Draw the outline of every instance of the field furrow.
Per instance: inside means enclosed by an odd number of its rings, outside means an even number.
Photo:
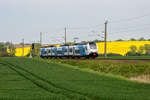
[[[40,59],[17,58],[16,58],[7,58],[3,59],[0,59],[0,63],[2,63],[4,67],[0,67],[3,71],[0,70],[0,75],[2,76],[6,75],[7,78],[2,78],[0,82],[0,94],[1,92],[0,97],[2,97],[5,93],[5,97],[10,95],[10,99],[14,97],[10,94],[16,94],[20,99],[24,94],[23,98],[36,98],[32,95],[36,93],[38,99],[36,100],[40,100],[43,96],[49,100],[103,100],[150,100],[150,84],[142,83],[135,82],[127,80],[124,78],[107,74],[99,72],[96,72],[89,70],[65,64],[63,64],[58,61],[53,62],[51,61]],[[5,80],[7,80],[7,84],[3,87],[1,85],[5,83]],[[86,63],[83,63],[79,66],[83,66]],[[12,76],[13,75],[16,77],[12,78]],[[10,73],[10,75],[7,74]],[[14,86],[14,88],[11,87]]]
[[[38,81],[38,79],[36,80],[30,75],[22,72],[14,68],[14,67],[4,63],[0,63],[0,66],[4,67],[3,70],[4,68],[3,72],[5,70],[7,70],[7,75],[6,72],[4,73],[8,76],[4,78],[0,78],[0,99],[5,100],[29,100],[27,99],[32,100],[45,100],[50,99],[54,100],[52,99],[61,100],[69,100],[68,98],[60,94],[56,94],[48,91],[47,88],[43,87],[40,83],[36,82]],[[12,73],[10,74],[10,76],[8,72]],[[13,72],[14,78],[12,75]],[[1,71],[2,71],[2,67],[1,69],[0,67]]]
[[[40,88],[44,89],[46,91],[56,94],[64,95],[66,97],[71,99],[75,99],[76,100],[76,99],[83,100],[88,100],[88,97],[83,94],[82,94],[79,92],[74,91],[72,90],[66,89],[62,87],[60,87],[50,81],[47,80],[37,75],[36,75],[33,73],[23,68],[12,64],[8,62],[6,63],[8,64],[5,63],[9,68],[16,72],[21,76],[27,79],[28,80],[29,80],[34,84],[38,86]]]

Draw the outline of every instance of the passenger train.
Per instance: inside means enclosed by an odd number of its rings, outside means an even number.
[[[79,57],[77,58],[83,57],[90,58],[94,58],[98,56],[98,48],[95,42],[91,42],[84,44],[80,44],[69,46],[61,45],[63,46],[57,47],[41,47],[40,50],[40,57],[45,58],[50,58],[55,57],[55,58],[59,57],[60,58],[65,57],[72,58]]]

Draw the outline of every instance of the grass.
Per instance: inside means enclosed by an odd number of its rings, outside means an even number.
[[[150,60],[150,56],[109,56],[106,58],[111,59],[115,59],[113,60],[117,59],[115,60],[122,60],[120,59],[125,60]],[[99,57],[96,58],[98,59],[104,59],[104,57],[103,56],[99,56]]]
[[[49,61],[59,63],[72,65],[77,67],[86,69],[90,69],[94,71],[108,73],[116,75],[118,75],[129,78],[133,77],[137,77],[143,75],[150,75],[150,63],[144,62],[129,63],[125,62],[126,63],[120,62],[122,63],[116,62],[108,62],[93,60],[77,60],[69,59],[71,60],[59,59],[52,59]]]
[[[38,100],[149,100],[150,98],[150,84],[141,83],[129,81],[123,78],[118,77],[101,73],[94,72],[90,70],[86,70],[74,67],[74,66],[62,64],[57,62],[58,63],[54,63],[51,61],[43,60],[39,59],[17,58],[0,58],[0,92],[0,98],[3,100],[23,100],[21,99],[28,100],[26,99],[33,100],[31,99]]]

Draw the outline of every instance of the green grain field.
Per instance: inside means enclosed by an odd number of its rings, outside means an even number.
[[[150,100],[150,84],[134,82],[124,79],[126,78],[96,72],[89,70],[85,69],[81,69],[73,66],[59,63],[54,63],[50,61],[38,59],[20,58],[0,58],[0,100]]]

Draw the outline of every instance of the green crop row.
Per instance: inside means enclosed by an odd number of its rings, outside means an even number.
[[[51,93],[49,93],[40,88],[36,85],[31,82],[32,81],[25,78],[30,77],[26,74],[24,74],[18,71],[11,67],[7,64],[6,64],[2,61],[0,59],[0,100],[48,100],[46,99],[60,100],[60,98],[63,98],[55,94]],[[25,75],[25,77],[22,76]]]
[[[49,99],[52,100],[88,100],[140,100],[149,100],[150,98],[150,84],[140,83],[130,81],[126,80],[123,78],[113,76],[102,73],[98,73],[91,71],[78,68],[74,67],[74,66],[62,64],[62,62],[58,61],[57,62],[40,59],[17,58],[5,58],[1,59],[0,57],[0,62],[7,65],[7,69],[4,68],[5,72],[9,70],[11,74],[15,73],[16,77],[20,77],[21,79],[25,80],[26,84],[24,83],[17,82],[21,87],[26,89],[26,87],[31,86],[29,85],[36,87],[37,91],[34,93],[40,92],[41,93],[41,97],[44,96],[48,98],[47,94],[50,97],[55,97],[56,95],[56,99],[54,98]],[[34,98],[33,94],[30,95],[31,90],[30,89],[27,93],[29,94],[26,94],[26,90],[22,90],[22,94],[24,91],[24,96],[26,96],[29,98]],[[20,92],[15,92],[16,96],[21,96]],[[0,93],[2,93],[3,92],[1,86],[0,89]],[[18,86],[14,84],[14,89]],[[10,97],[12,96],[11,93],[6,93],[11,96]],[[10,85],[12,83],[6,82]],[[0,95],[0,99],[1,97],[5,95]],[[2,73],[5,75],[7,73]],[[11,80],[11,76],[9,76],[10,78]],[[2,79],[0,80],[4,80],[6,79]],[[6,90],[7,86],[5,86]],[[35,88],[30,88],[33,89]]]

